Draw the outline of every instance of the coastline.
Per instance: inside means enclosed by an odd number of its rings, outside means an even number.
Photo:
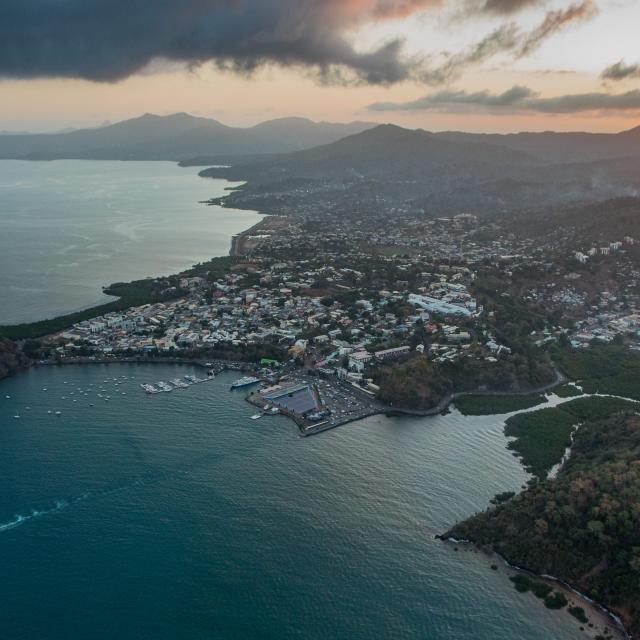
[[[225,193],[221,198],[226,198],[235,183],[225,179],[205,180],[196,173],[190,176],[190,172],[185,172],[185,177],[198,181],[200,193],[188,182],[184,183],[189,190],[184,197],[180,192],[180,201],[190,210],[197,209],[213,226],[201,250],[183,255],[181,259],[173,260],[173,266],[168,266],[163,263],[154,267],[138,260],[128,265],[126,270],[113,276],[106,274],[89,281],[90,287],[82,300],[68,305],[63,303],[51,305],[49,309],[38,310],[24,317],[6,316],[5,320],[0,322],[0,336],[14,341],[49,335],[58,331],[41,332],[38,336],[16,334],[16,329],[51,323],[65,323],[66,328],[77,322],[111,312],[120,312],[131,306],[138,306],[146,301],[133,301],[119,289],[124,285],[146,281],[172,278],[190,270],[198,264],[217,258],[227,258],[233,254],[234,237],[243,237],[264,220],[267,214],[251,209],[236,209],[226,206],[220,206],[217,211],[211,211],[205,205],[211,204],[210,200],[202,199],[205,192],[216,194],[219,190],[217,183],[224,182]],[[158,164],[165,164],[180,169],[180,164],[174,161],[158,160]],[[143,266],[138,273],[135,266],[139,263]],[[252,220],[244,220],[247,214],[252,214]],[[85,161],[89,163],[104,161],[97,159]],[[18,160],[29,164],[34,160]],[[196,233],[194,237],[202,237],[201,233]],[[215,222],[221,216],[222,222]],[[133,160],[134,164],[141,161]],[[80,277],[80,282],[86,281]]]
[[[594,616],[603,626],[602,632],[606,628],[611,633],[609,637],[615,640],[634,640],[626,628],[623,618],[615,611],[603,605],[588,595],[583,593],[576,589],[569,583],[557,577],[545,574],[538,574],[526,568],[513,564],[506,558],[494,550],[485,550],[471,540],[457,539],[445,534],[435,536],[438,540],[454,545],[468,545],[476,551],[485,554],[489,559],[494,558],[498,559],[510,570],[516,574],[520,574],[544,583],[563,593],[569,602],[562,611],[567,615],[571,615],[568,611],[569,606],[582,606],[590,616]],[[595,626],[594,620],[589,620],[594,624],[592,628],[587,625],[581,624],[581,629],[593,639],[600,630]],[[539,606],[544,606],[541,601],[535,599]]]

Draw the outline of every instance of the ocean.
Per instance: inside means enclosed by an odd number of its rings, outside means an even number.
[[[206,206],[201,201],[224,195],[227,181],[198,178],[198,167],[182,168],[171,162],[132,162],[68,160],[41,162],[0,160],[0,324],[28,322],[75,311],[114,299],[103,294],[101,288],[111,283],[179,272],[197,262],[228,254],[231,236],[255,224],[262,217],[253,212]]]
[[[204,371],[181,365],[112,364],[39,367],[0,382],[0,555],[2,561],[0,636],[4,640],[109,640],[246,639],[567,640],[584,637],[569,614],[546,610],[532,595],[516,593],[503,566],[492,572],[491,559],[467,546],[457,547],[434,538],[455,522],[483,508],[497,492],[519,489],[528,477],[506,446],[501,416],[465,417],[455,411],[432,418],[391,418],[377,416],[308,438],[300,438],[294,424],[281,416],[250,420],[255,409],[243,401],[245,391],[229,391],[236,374],[226,373],[209,382],[150,397],[138,385]]]

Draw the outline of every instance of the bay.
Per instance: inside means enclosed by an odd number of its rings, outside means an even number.
[[[584,636],[568,614],[546,610],[531,594],[517,595],[502,566],[493,572],[485,555],[436,540],[434,536],[487,504],[498,491],[518,490],[528,477],[506,446],[503,416],[464,417],[456,411],[432,418],[389,418],[377,416],[309,438],[298,437],[295,425],[282,416],[250,420],[255,410],[244,401],[244,392],[228,389],[236,375],[228,373],[204,384],[147,397],[138,385],[203,371],[189,366],[116,364],[38,367],[0,383],[0,556],[2,560],[0,623],[3,638],[91,639],[266,639],[549,640],[573,640]]]
[[[0,160],[0,325],[39,320],[75,311],[114,299],[101,293],[101,287],[115,282],[176,273],[194,264],[229,252],[231,236],[253,225],[262,217],[258,213],[205,206],[201,201],[223,195],[230,182],[199,178],[197,167],[182,168],[171,162],[128,162],[67,160],[45,162]]]

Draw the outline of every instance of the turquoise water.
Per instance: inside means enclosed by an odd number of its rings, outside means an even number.
[[[309,438],[299,438],[295,426],[282,416],[251,420],[254,409],[243,401],[243,393],[228,391],[232,373],[184,390],[147,397],[138,384],[169,379],[195,371],[186,366],[121,364],[38,368],[0,383],[0,557],[2,561],[0,624],[2,640],[27,639],[296,639],[545,640],[583,637],[566,613],[550,612],[529,597],[516,594],[503,569],[490,571],[490,560],[479,553],[434,540],[434,535],[483,506],[498,491],[517,490],[527,477],[506,447],[500,417],[465,418],[456,412],[434,418],[394,419],[375,417]]]
[[[198,202],[223,195],[228,182],[197,177],[198,168],[182,168],[168,162],[63,161],[33,162],[0,160],[0,324],[32,321],[73,311],[112,299],[102,294],[101,287],[114,282],[175,273],[197,262],[228,254],[231,236],[255,224],[260,218],[257,213],[204,206]]]

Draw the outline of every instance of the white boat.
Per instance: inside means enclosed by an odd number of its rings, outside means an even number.
[[[252,418],[250,419],[255,420],[260,419],[262,416],[262,414],[256,414],[250,417]]]
[[[60,411],[56,411],[55,414],[56,416],[60,416],[61,414],[61,412]]]
[[[19,419],[20,417],[19,413],[16,413],[14,416],[15,419]]]
[[[252,385],[261,381],[258,378],[249,376],[238,379],[231,384],[231,389]]]
[[[155,394],[160,393],[160,390],[153,386],[154,385],[146,384],[141,384],[140,386],[144,389],[147,394]]]

